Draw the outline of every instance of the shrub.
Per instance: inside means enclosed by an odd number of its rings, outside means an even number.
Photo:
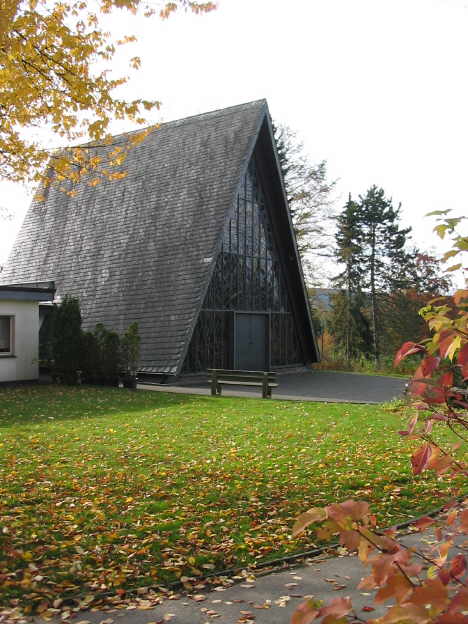
[[[54,306],[52,326],[52,338],[51,342],[53,357],[52,375],[58,381],[68,384],[76,384],[78,381],[78,371],[80,367],[82,342],[81,339],[81,324],[82,320],[78,298],[66,295],[60,304]]]
[[[124,385],[127,385],[129,378],[135,378],[137,372],[140,355],[140,337],[138,331],[138,324],[135,322],[130,324],[123,336],[121,342],[121,359],[124,378]],[[127,379],[127,383],[125,382],[125,378]]]
[[[96,366],[97,372],[96,376],[97,382],[107,385],[118,386],[120,367],[120,338],[116,332],[108,330],[102,323],[97,324],[94,332],[94,336],[97,352]]]
[[[140,350],[140,337],[138,333],[138,325],[135,321],[129,326],[121,339],[115,331],[109,330],[101,323],[97,324],[93,332],[81,330],[81,316],[78,298],[66,295],[61,304],[55,305],[48,321],[50,329],[52,358],[52,374],[55,380],[63,383],[76,384],[78,380],[78,371],[82,372],[82,379],[85,383],[118,386],[121,372],[126,377],[135,378],[139,360]]]
[[[82,339],[81,362],[82,379],[84,383],[93,384],[98,384],[102,376],[100,357],[98,342],[96,336],[93,332],[82,332]]]

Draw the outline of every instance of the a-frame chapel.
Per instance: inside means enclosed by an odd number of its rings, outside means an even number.
[[[251,370],[274,370],[313,362],[318,360],[308,300],[281,175],[266,100],[260,100],[163,124],[130,152],[123,166],[127,177],[92,187],[83,179],[75,188],[76,194],[72,198],[52,184],[43,198],[32,203],[1,278],[2,284],[54,281],[58,295],[79,296],[85,328],[90,329],[99,322],[121,333],[132,322],[137,320],[141,337],[141,371],[172,379],[181,374],[200,372],[212,367]]]

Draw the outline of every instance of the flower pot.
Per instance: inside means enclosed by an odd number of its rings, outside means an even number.
[[[137,386],[137,379],[135,375],[125,375],[122,380],[123,382],[123,387],[126,388],[136,390]]]

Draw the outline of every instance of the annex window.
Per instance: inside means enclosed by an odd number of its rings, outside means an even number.
[[[13,354],[13,337],[14,317],[10,316],[0,316],[0,356],[5,355],[9,355]]]

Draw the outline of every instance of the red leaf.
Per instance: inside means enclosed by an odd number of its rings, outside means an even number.
[[[452,510],[447,516],[446,523],[448,526],[452,526],[457,518],[458,518],[458,511],[456,510]]]
[[[457,361],[461,368],[461,373],[464,380],[468,379],[468,342],[463,345],[463,346],[460,350],[458,356]]]
[[[446,399],[445,389],[441,386],[435,384],[427,378],[415,376],[410,382],[408,389],[411,395],[421,397],[425,403],[434,404],[445,403]]]
[[[317,607],[317,602],[313,600],[308,600],[301,604],[294,612],[291,619],[291,624],[309,624],[314,621],[317,617],[319,613],[319,609]]]
[[[321,608],[319,612],[319,617],[325,617],[331,615],[340,618],[348,614],[352,609],[352,605],[351,601],[349,597],[343,598],[337,598],[333,600],[326,606]]]
[[[435,624],[467,624],[468,620],[467,616],[460,613],[447,613],[442,615],[435,620]]]
[[[447,569],[443,568],[442,568],[438,571],[437,575],[440,580],[444,585],[448,585],[450,582],[452,578],[450,574]]]
[[[453,613],[459,610],[468,610],[468,587],[461,587],[457,593],[452,599],[448,607],[448,612]]]
[[[369,514],[369,504],[364,501],[355,501],[351,499],[345,501],[340,505],[343,510],[348,513],[352,519],[357,521],[361,520],[365,520]]]
[[[340,543],[344,545],[348,550],[352,552],[358,549],[361,537],[357,531],[351,530],[347,530],[340,533]]]
[[[391,576],[379,590],[376,595],[374,601],[378,604],[384,602],[390,598],[395,598],[396,602],[402,602],[412,590],[412,584],[400,573],[396,573]]]
[[[419,414],[415,414],[411,419],[408,425],[408,429],[404,431],[399,431],[398,433],[403,436],[406,436],[412,434],[414,430],[418,420]]]
[[[411,460],[414,475],[420,474],[426,467],[430,459],[432,452],[432,448],[430,444],[424,444],[412,455]]]
[[[350,519],[357,521],[362,521],[367,519],[369,514],[369,504],[363,501],[355,501],[350,499],[341,503],[334,503],[326,507],[326,510],[328,517],[338,524],[345,522],[345,524]],[[341,526],[345,526],[342,523]]]
[[[447,587],[437,578],[425,580],[423,584],[414,590],[411,596],[411,603],[422,607],[428,604],[439,612],[445,608],[449,600],[448,591]]]
[[[396,354],[393,365],[395,368],[401,361],[401,360],[405,358],[410,355],[420,352],[425,352],[425,346],[410,341],[406,341],[400,348]]]
[[[463,576],[467,566],[465,557],[461,554],[458,554],[452,559],[450,567],[450,572],[453,577],[459,577]]]
[[[454,381],[453,377],[453,373],[449,371],[449,372],[444,373],[441,377],[439,381],[439,384],[447,388],[451,388],[453,385],[453,381]]]
[[[460,532],[465,534],[468,533],[468,509],[466,509],[459,514],[460,522]]]
[[[425,530],[428,527],[432,525],[435,521],[434,519],[427,516],[421,518],[414,522],[414,526],[421,531]]]
[[[389,609],[381,621],[387,624],[400,624],[403,622],[410,622],[413,624],[427,624],[428,621],[427,610],[423,607],[411,604],[405,604],[405,606],[395,605],[389,608]]]
[[[426,385],[425,389],[422,395],[426,403],[431,404],[441,404],[446,402],[446,395],[445,390],[442,386],[436,385]]]
[[[450,455],[446,455],[440,456],[440,455],[436,457],[432,456],[427,468],[434,470],[437,474],[441,474],[447,471],[453,464],[453,459]]]
[[[418,369],[423,374],[419,375],[423,377],[428,377],[432,376],[433,372],[437,369],[440,362],[440,358],[433,356],[428,356],[423,359]]]

